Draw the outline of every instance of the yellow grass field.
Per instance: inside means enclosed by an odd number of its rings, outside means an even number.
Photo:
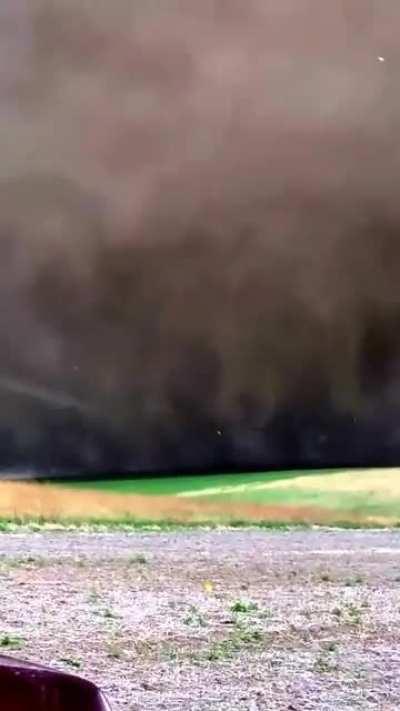
[[[334,494],[362,494],[384,499],[394,497],[400,500],[400,469],[394,468],[390,469],[373,469],[357,472],[350,470],[326,474],[297,476],[293,478],[277,480],[246,483],[242,482],[236,485],[207,487],[202,489],[182,491],[177,495],[181,498],[209,497],[232,494],[236,495],[260,492],[267,494],[269,490],[287,490],[293,493],[321,492],[325,495]]]
[[[156,522],[169,521],[185,523],[206,521],[225,522],[241,520],[252,521],[312,522],[325,519],[325,511],[308,507],[266,506],[253,503],[227,502],[209,502],[205,500],[183,500],[174,496],[153,496],[109,493],[87,490],[71,489],[43,484],[31,483],[1,482],[0,487],[0,519],[15,520],[90,521],[152,521]]]

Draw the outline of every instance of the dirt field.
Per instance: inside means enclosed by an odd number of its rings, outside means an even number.
[[[74,671],[103,684],[115,711],[156,710],[227,711],[233,709],[252,711],[339,711],[345,709],[392,711],[400,707],[400,532],[329,531],[325,530],[281,532],[248,530],[192,531],[171,533],[100,533],[57,532],[0,534],[0,651]]]

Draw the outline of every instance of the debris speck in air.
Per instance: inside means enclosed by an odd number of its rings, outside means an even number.
[[[218,429],[217,431],[217,435],[220,436],[222,436],[222,430]]]
[[[382,56],[378,56],[378,58],[377,58],[379,62],[383,62],[381,63],[385,62],[385,58]]]

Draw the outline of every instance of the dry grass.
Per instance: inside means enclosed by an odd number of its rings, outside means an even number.
[[[220,495],[243,494],[255,492],[267,492],[275,489],[308,492],[320,491],[325,493],[362,494],[373,495],[380,498],[391,497],[400,498],[400,469],[396,468],[389,469],[347,470],[326,474],[297,476],[293,478],[284,478],[280,480],[251,482],[247,483],[243,482],[226,486],[207,487],[202,489],[182,491],[177,495],[182,498],[207,497]]]
[[[233,518],[284,520],[292,521],[302,517],[309,522],[317,516],[317,511],[307,509],[300,511],[295,507],[270,507],[251,504],[210,502],[193,500],[183,500],[173,496],[152,496],[109,493],[93,490],[75,490],[45,484],[10,482],[1,482],[0,487],[0,518],[24,518],[106,520],[133,518],[145,520],[154,520],[195,521],[222,517]]]
[[[109,493],[93,490],[76,490],[44,484],[13,482],[0,482],[0,519],[25,520],[34,519],[64,521],[68,520],[79,521],[170,521],[188,523],[211,521],[228,523],[233,521],[262,522],[334,524],[344,519],[340,511],[310,506],[284,505],[270,505],[237,501],[208,501],[202,498],[179,498],[175,496],[152,496]],[[349,514],[346,518],[347,523],[389,525],[396,522],[386,517],[371,517]]]
[[[312,491],[321,490],[327,493],[336,493],[340,492],[356,494],[357,493],[372,495],[382,498],[387,497],[393,497],[400,498],[400,471],[397,467],[391,469],[376,469],[364,470],[359,472],[349,471],[338,472],[328,475],[304,476],[300,476],[293,479],[285,479],[276,481],[272,484],[263,484],[263,488],[271,487],[285,489],[289,487],[293,490],[299,489]]]

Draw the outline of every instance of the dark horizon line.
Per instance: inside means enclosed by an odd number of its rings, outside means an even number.
[[[358,462],[343,460],[339,460],[329,463],[314,464],[308,463],[298,464],[294,462],[270,466],[263,468],[259,466],[233,466],[229,468],[209,467],[193,467],[177,471],[169,469],[152,469],[137,471],[132,470],[116,472],[112,474],[108,472],[94,472],[84,471],[68,473],[62,472],[50,475],[46,472],[42,475],[35,472],[0,472],[0,481],[34,481],[38,483],[50,483],[58,481],[88,482],[99,481],[109,481],[125,479],[129,481],[149,479],[175,478],[193,476],[217,475],[221,476],[262,473],[293,472],[323,472],[328,473],[332,470],[338,470],[349,469],[356,470],[378,468],[382,469],[400,466],[399,461],[387,462],[378,461]]]

